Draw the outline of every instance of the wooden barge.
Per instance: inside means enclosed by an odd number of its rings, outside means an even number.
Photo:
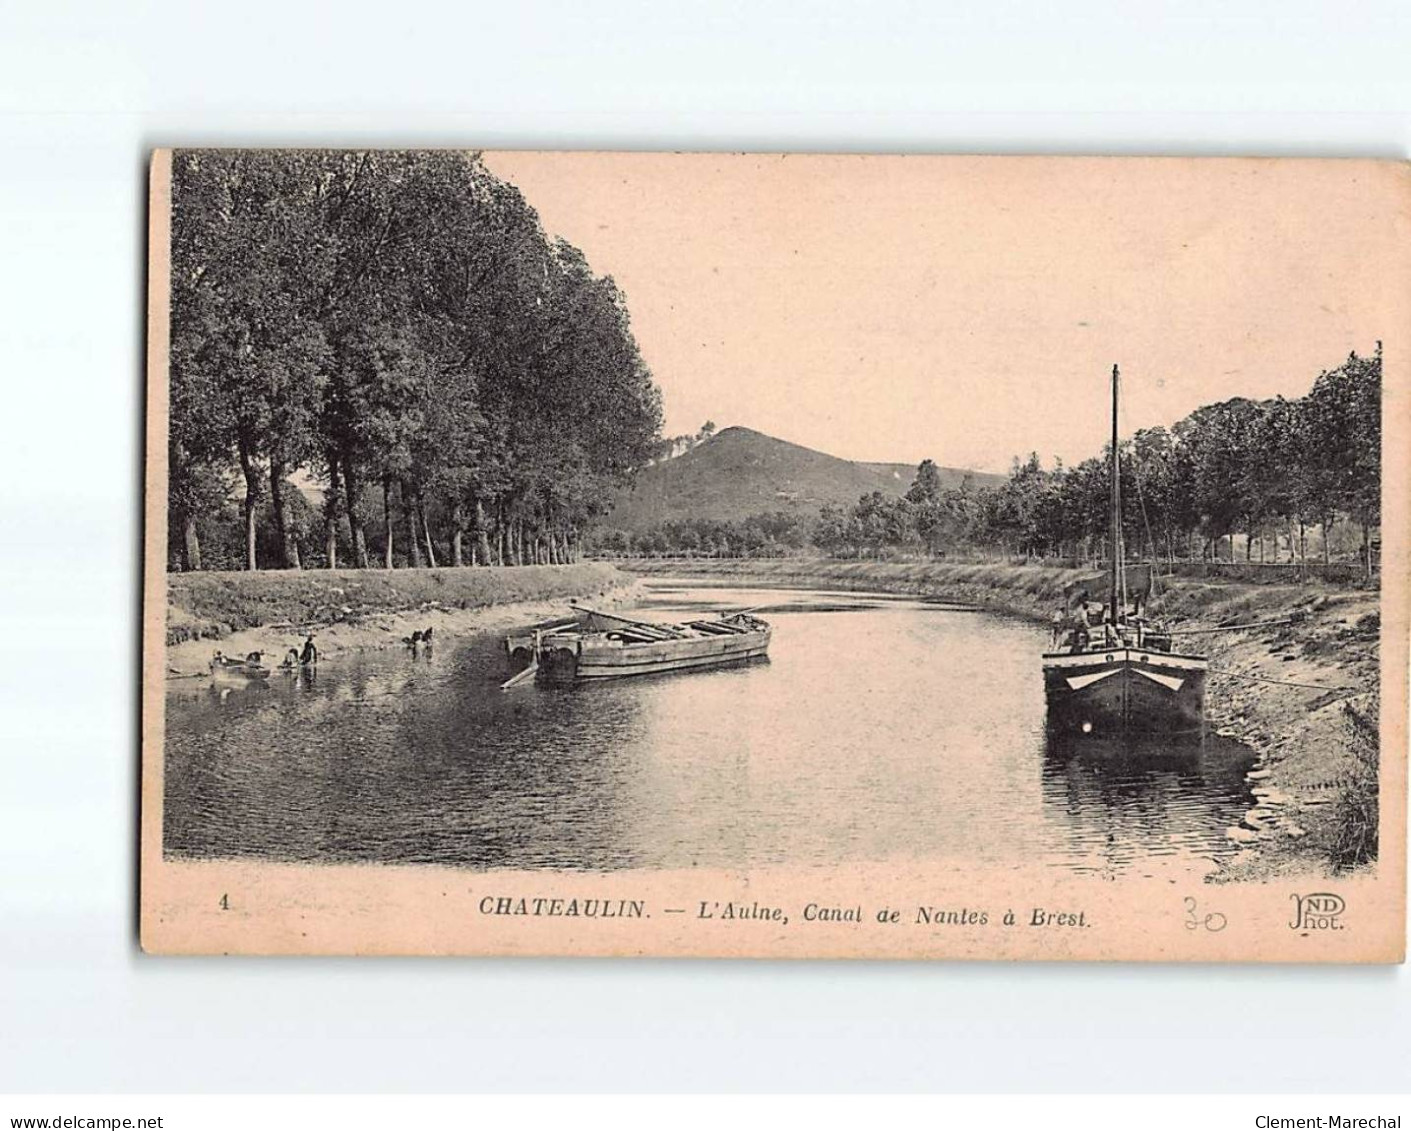
[[[1054,632],[1053,649],[1042,656],[1048,730],[1095,734],[1140,732],[1181,733],[1203,729],[1207,656],[1172,651],[1173,633],[1151,623],[1142,611],[1154,588],[1154,572],[1143,566],[1140,585],[1135,588],[1124,558],[1118,414],[1120,377],[1117,365],[1112,370],[1112,428],[1109,452],[1110,476],[1109,575],[1072,585]],[[1107,600],[1095,623],[1089,611],[1089,590],[1104,580],[1108,586]]]
[[[772,634],[769,624],[746,611],[676,624],[644,622],[578,607],[570,617],[537,625],[506,637],[506,648],[512,663],[523,669],[503,686],[510,687],[537,677],[557,684],[721,666],[766,656]]]

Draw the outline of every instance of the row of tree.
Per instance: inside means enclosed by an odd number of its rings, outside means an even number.
[[[493,176],[475,155],[447,152],[282,152],[185,150],[174,156],[172,190],[169,481],[169,526],[174,568],[280,567],[554,562],[568,560],[613,487],[657,453],[661,401],[632,335],[624,299],[610,278],[596,277],[577,248],[548,236],[518,190]]]
[[[1140,430],[1120,450],[1125,545],[1152,559],[1203,558],[1234,557],[1235,534],[1243,535],[1246,559],[1274,560],[1306,558],[1309,526],[1318,526],[1325,560],[1333,543],[1330,533],[1339,518],[1355,524],[1361,532],[1361,553],[1369,573],[1372,567],[1373,533],[1380,523],[1381,462],[1381,343],[1371,358],[1351,354],[1343,364],[1320,374],[1305,397],[1259,401],[1237,398],[1202,407],[1171,427]],[[985,511],[984,540],[1025,556],[1091,557],[1101,546],[1109,524],[1110,461],[1106,453],[1070,468],[1043,469],[1035,454],[1014,468]]]
[[[1155,560],[1234,558],[1237,535],[1249,560],[1305,560],[1313,527],[1325,562],[1332,553],[1334,527],[1351,523],[1360,533],[1360,556],[1370,574],[1380,513],[1381,345],[1370,359],[1352,354],[1343,364],[1320,375],[1304,398],[1261,401],[1237,398],[1200,408],[1171,428],[1142,429],[1119,447],[1127,553]],[[1110,522],[1110,456],[1106,451],[1075,466],[1045,469],[1036,453],[1015,462],[1007,482],[996,488],[980,487],[970,478],[946,489],[933,461],[925,460],[903,498],[872,492],[850,507],[825,506],[804,539],[799,518],[768,516],[770,523],[673,523],[636,535],[613,531],[601,545],[615,552],[774,556],[797,551],[803,541],[828,555],[850,557],[911,553],[952,556],[1092,559],[1104,555]],[[789,536],[760,537],[771,524]]]
[[[594,532],[589,542],[592,552],[602,556],[701,556],[726,558],[787,556],[801,553],[812,544],[813,522],[806,516],[777,510],[739,520],[687,519],[667,521],[644,531],[634,532],[605,526]]]

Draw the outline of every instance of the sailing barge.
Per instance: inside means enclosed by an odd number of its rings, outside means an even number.
[[[1109,569],[1106,577],[1069,587],[1062,623],[1055,624],[1054,651],[1042,655],[1049,730],[1105,734],[1133,732],[1193,732],[1203,728],[1206,656],[1173,652],[1171,634],[1150,623],[1143,614],[1144,598],[1149,597],[1154,581],[1150,567],[1139,567],[1141,582],[1136,586],[1124,561],[1121,490],[1117,425],[1120,381],[1118,366],[1112,368],[1111,504]],[[1108,585],[1107,601],[1095,624],[1089,613],[1089,589],[1105,581]]]
[[[573,616],[542,624],[507,637],[506,646],[512,663],[526,666],[503,686],[510,687],[537,677],[557,684],[720,666],[766,656],[772,634],[769,624],[746,611],[677,624],[643,622],[584,608],[575,608]]]

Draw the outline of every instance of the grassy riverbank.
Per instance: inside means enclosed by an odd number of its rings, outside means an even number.
[[[433,627],[440,638],[489,631],[562,612],[567,601],[574,598],[615,604],[631,596],[633,578],[602,562],[562,566],[484,567],[461,569],[217,572],[168,575],[167,664],[174,674],[204,673],[214,648],[236,655],[258,649],[277,658],[312,632],[323,655],[397,645],[414,630]]]
[[[1151,610],[1174,628],[1192,631],[1287,619],[1291,624],[1194,636],[1191,644],[1210,656],[1206,714],[1214,728],[1253,747],[1260,757],[1250,779],[1258,802],[1229,836],[1243,847],[1221,878],[1250,879],[1335,870],[1363,863],[1376,822],[1376,720],[1380,617],[1377,591],[1338,588],[1322,583],[1259,585],[1208,579],[1178,578],[1165,583]],[[704,560],[633,562],[632,570],[647,575],[688,575],[744,584],[868,590],[942,598],[1048,623],[1069,582],[1092,573],[1056,568],[976,564],[868,562],[818,559]]]

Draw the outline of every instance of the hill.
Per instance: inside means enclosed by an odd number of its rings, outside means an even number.
[[[850,507],[862,495],[875,491],[899,497],[911,486],[916,470],[913,465],[849,461],[741,427],[729,427],[681,456],[649,466],[638,473],[634,485],[619,494],[605,524],[627,530],[645,530],[664,522],[690,517],[731,520],[777,511],[814,515],[827,503]],[[940,468],[943,486],[958,485],[968,472],[962,469]],[[1002,481],[1002,477],[984,473],[973,473],[978,484],[991,485]]]

